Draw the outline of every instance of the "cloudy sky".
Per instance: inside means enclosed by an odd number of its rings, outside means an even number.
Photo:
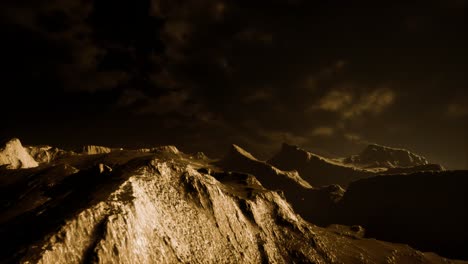
[[[231,143],[237,143],[261,158],[268,158],[284,141],[302,146],[314,152],[329,156],[357,153],[368,143],[407,148],[449,168],[468,168],[468,100],[466,74],[466,0],[415,1],[261,0],[140,0],[32,0],[20,1],[6,0],[1,3],[1,102],[2,123],[0,133],[1,138],[18,137],[26,144],[51,144],[71,149],[89,143],[113,146],[138,147],[145,145],[175,144],[184,151],[204,151],[213,156],[221,155]]]

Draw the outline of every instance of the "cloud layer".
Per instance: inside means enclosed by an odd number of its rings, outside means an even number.
[[[467,2],[458,0],[397,3],[386,9],[370,1],[337,4],[332,1],[277,1],[189,0],[183,1],[155,0],[31,1],[7,1],[2,4],[2,35],[6,46],[2,52],[4,98],[10,98],[1,108],[8,118],[8,128],[1,131],[2,136],[18,135],[35,142],[69,144],[69,135],[77,139],[75,144],[88,141],[105,144],[125,144],[129,145],[174,143],[188,150],[204,150],[218,156],[230,142],[243,145],[261,156],[277,148],[282,140],[327,153],[345,154],[357,151],[367,142],[408,147],[453,167],[463,167],[466,154],[459,143],[466,139],[466,129],[462,124],[466,119],[466,86],[463,35],[463,9]],[[28,125],[17,122],[32,113],[40,118],[33,125],[53,132],[32,134]],[[436,142],[429,147],[426,142]]]

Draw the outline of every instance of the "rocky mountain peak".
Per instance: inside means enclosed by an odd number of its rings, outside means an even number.
[[[0,166],[5,165],[7,169],[30,168],[39,166],[38,164],[31,156],[22,145],[18,138],[13,138],[3,144],[0,148]]]

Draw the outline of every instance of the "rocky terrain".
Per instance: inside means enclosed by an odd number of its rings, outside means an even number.
[[[364,203],[354,196],[362,192],[367,197],[376,196],[376,204],[382,203],[383,208],[392,209],[384,203],[384,194],[376,195],[372,190],[379,191],[389,183],[379,181],[381,176],[352,183],[347,191],[336,185],[314,188],[296,171],[284,171],[257,159],[237,146],[233,146],[223,159],[214,161],[199,153],[190,155],[181,152],[172,146],[153,148],[149,151],[123,150],[89,154],[85,152],[61,156],[60,158],[44,159],[30,168],[21,168],[18,161],[27,159],[17,143],[15,151],[9,151],[8,159],[3,159],[4,166],[0,171],[0,234],[1,240],[0,263],[467,263],[447,259],[432,253],[424,253],[405,245],[365,238],[366,230],[358,226],[362,219],[345,218],[340,222],[351,226],[332,225],[327,228],[317,226],[313,221],[306,221],[291,207],[288,195],[295,188],[298,193],[310,194],[316,203],[311,209],[319,211],[331,206],[346,212],[356,210],[356,204],[370,204],[371,198]],[[441,215],[449,214],[444,204],[463,197],[454,194],[433,207]],[[420,206],[425,200],[424,191],[421,187],[417,193],[421,200],[409,201],[409,205]],[[453,213],[446,217],[461,225],[464,213]],[[396,187],[387,193],[391,201],[396,199]],[[436,197],[424,204],[422,211],[427,212]],[[408,194],[403,195],[402,200],[415,198],[409,194],[414,185],[408,186]],[[455,185],[463,175],[445,180]],[[314,215],[326,215],[333,211],[320,211]],[[55,149],[44,149],[52,158]],[[380,235],[372,227],[368,231],[373,235]],[[419,229],[434,228],[429,223]],[[359,209],[363,216],[368,211]],[[437,195],[442,196],[445,186]],[[440,222],[445,226],[450,220]],[[427,246],[428,251],[436,250]],[[330,201],[326,205],[320,201]],[[453,208],[461,206],[461,202]]]

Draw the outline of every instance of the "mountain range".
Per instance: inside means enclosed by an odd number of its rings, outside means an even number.
[[[90,145],[79,151],[68,151],[50,146],[22,146],[19,139],[13,139],[0,146],[0,228],[1,242],[0,263],[467,263],[467,210],[468,171],[450,171],[406,150],[371,145],[359,154],[348,158],[334,159],[319,156],[296,146],[284,144],[279,152],[267,161],[261,161],[239,146],[233,144],[223,158],[210,159],[202,153],[185,154],[173,145],[132,150]]]

